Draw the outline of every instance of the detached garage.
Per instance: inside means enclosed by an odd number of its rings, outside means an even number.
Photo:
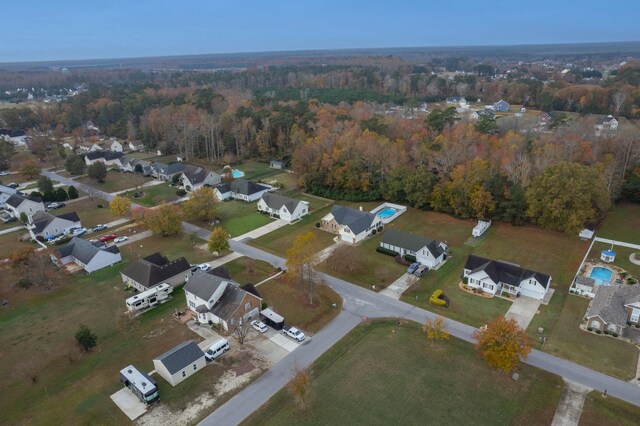
[[[207,365],[204,353],[194,341],[186,341],[166,352],[153,360],[154,366],[157,373],[173,386],[175,386]]]

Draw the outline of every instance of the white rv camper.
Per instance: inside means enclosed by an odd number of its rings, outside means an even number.
[[[126,299],[127,310],[134,312],[141,311],[155,306],[168,300],[174,288],[169,284],[163,283],[159,285]]]
[[[486,221],[480,220],[479,220],[477,225],[474,228],[472,232],[473,237],[479,237],[483,235],[488,229],[491,225],[491,220]]]

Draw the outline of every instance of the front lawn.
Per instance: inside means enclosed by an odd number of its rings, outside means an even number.
[[[433,345],[427,341],[418,324],[409,324],[387,321],[359,326],[319,358],[312,366],[306,408],[302,409],[285,387],[243,423],[248,425],[321,424],[443,424],[503,425],[509,424],[550,425],[562,392],[562,381],[559,377],[526,365],[520,369],[520,377],[517,382],[488,368],[467,343],[456,339]]]
[[[600,391],[593,391],[587,395],[583,408],[579,424],[581,426],[598,426],[607,425],[630,426],[637,425],[640,418],[640,407],[633,405],[607,395],[605,399]]]
[[[76,212],[78,215],[83,226],[89,228],[99,224],[105,224],[119,219],[122,217],[112,212],[109,208],[109,203],[101,199],[95,198],[93,200],[86,198],[81,200],[69,202],[66,202],[66,206],[60,209],[52,210],[49,212],[55,216],[71,212]],[[102,205],[102,208],[98,208],[97,205]]]
[[[135,188],[138,184],[136,180],[143,179],[142,176],[133,177],[131,173],[126,173],[110,170],[107,175],[104,183],[99,183],[95,180],[86,176],[76,179],[76,181],[96,188],[107,193],[111,193]],[[145,183],[154,179],[148,178],[144,178]]]
[[[260,282],[272,275],[276,274],[277,272],[273,266],[266,262],[246,257],[240,257],[229,262],[224,265],[227,269],[231,278],[235,281],[242,285],[249,283],[255,284]]]
[[[144,196],[141,198],[134,198],[133,195],[136,191],[131,191],[124,194],[131,199],[132,202],[148,207],[152,207],[164,202],[168,203],[177,200],[179,197],[175,194],[178,188],[170,186],[169,183],[163,183],[161,184],[142,188],[138,191],[144,192]]]
[[[227,201],[216,203],[216,207],[217,215],[221,221],[220,225],[233,237],[241,235],[265,225],[274,220],[267,215],[262,215],[257,212],[257,204],[254,202],[252,203],[236,200]]]
[[[123,257],[133,260],[138,258],[145,257],[153,253],[158,252],[172,260],[184,256],[191,264],[205,262],[211,260],[212,256],[206,251],[202,240],[196,240],[194,245],[188,235],[182,234],[170,237],[165,237],[154,235],[133,243],[125,245],[121,249]]]
[[[640,204],[621,203],[613,208],[608,214],[606,218],[603,222],[596,230],[596,236],[604,238],[613,239],[631,243],[640,244]]]

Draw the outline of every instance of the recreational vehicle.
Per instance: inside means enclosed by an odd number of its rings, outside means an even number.
[[[486,221],[480,220],[479,220],[477,225],[474,228],[472,232],[473,237],[479,237],[483,235],[488,229],[491,225],[491,220]]]
[[[163,283],[159,285],[128,298],[126,300],[127,309],[132,312],[141,311],[155,306],[168,300],[174,288],[169,284]]]
[[[132,391],[140,400],[142,402],[148,405],[155,403],[159,400],[159,394],[157,384],[151,377],[135,368],[134,366],[130,365],[120,371],[120,380],[123,385],[124,386]]]

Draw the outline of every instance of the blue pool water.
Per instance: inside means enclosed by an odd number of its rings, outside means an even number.
[[[611,283],[611,279],[613,272],[607,268],[599,267],[594,267],[590,274],[590,278],[594,279],[597,284],[604,285],[608,285]]]
[[[382,219],[388,218],[396,214],[397,210],[393,208],[385,208],[377,213],[377,216],[381,218]]]
[[[244,172],[239,170],[233,170],[232,173],[233,178],[240,178],[244,176]]]

